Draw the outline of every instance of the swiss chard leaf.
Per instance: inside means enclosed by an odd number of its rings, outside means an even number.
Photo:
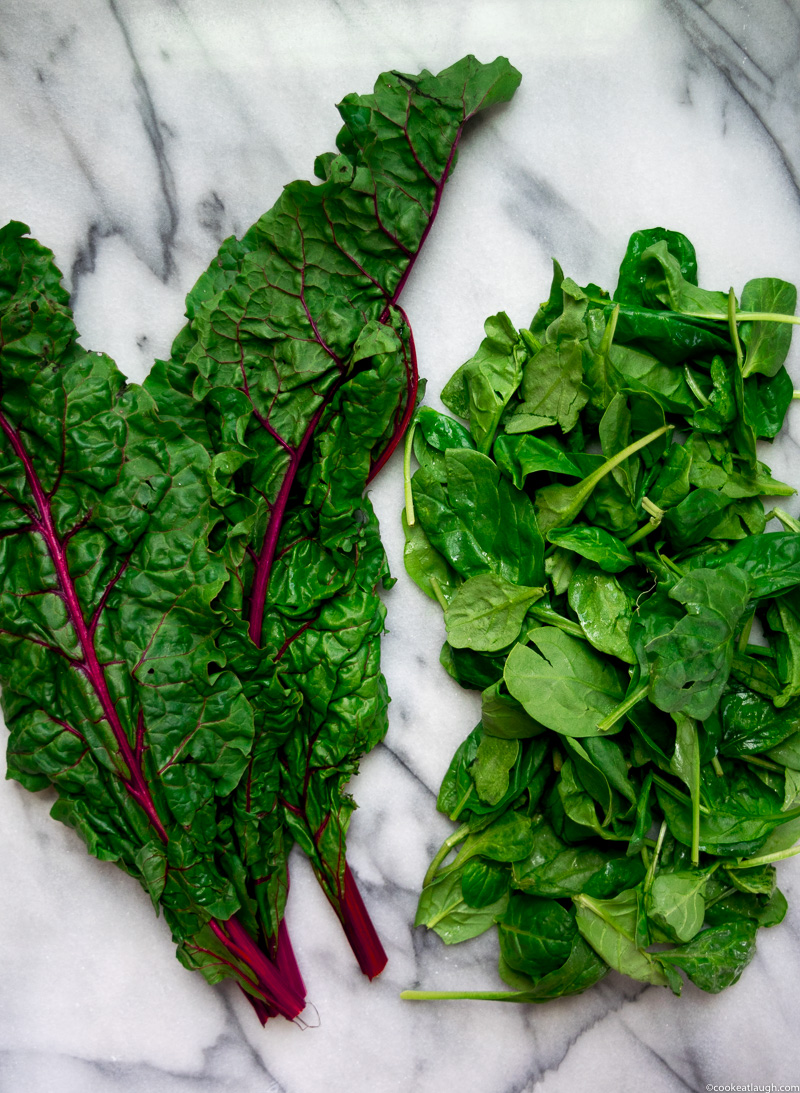
[[[10,733],[8,773],[33,790],[51,783],[60,795],[52,814],[80,832],[91,852],[137,876],[163,909],[184,962],[215,981],[228,974],[261,1001],[293,1017],[303,1007],[301,982],[285,987],[245,926],[258,932],[249,898],[234,883],[246,850],[232,841],[221,801],[235,791],[247,768],[254,730],[252,709],[216,642],[223,622],[213,603],[228,579],[222,561],[208,549],[208,537],[217,519],[211,510],[208,454],[184,431],[158,418],[150,395],[126,382],[109,358],[80,348],[51,253],[24,236],[25,226],[12,224],[0,231],[0,280],[3,284],[0,424],[3,459],[2,550],[0,560],[3,701]],[[228,865],[220,866],[217,847],[227,847]],[[218,955],[211,963],[197,955],[204,949]]]
[[[397,300],[440,204],[463,126],[476,112],[512,96],[520,76],[503,58],[484,66],[470,56],[438,75],[384,73],[370,95],[347,95],[338,108],[344,123],[335,153],[319,157],[314,168],[322,183],[294,182],[241,240],[229,239],[187,299],[188,324],[173,344],[171,359],[156,366],[147,384],[165,416],[187,423],[227,479],[214,487],[226,523],[227,609],[245,623],[254,644],[271,649],[291,690],[303,697],[295,728],[283,747],[280,775],[285,823],[311,858],[319,879],[353,941],[353,916],[361,916],[343,849],[353,802],[342,790],[362,754],[385,732],[387,695],[378,664],[383,614],[375,586],[387,577],[374,517],[362,491],[397,444],[414,408],[417,380],[413,339]],[[367,975],[381,969],[362,951]],[[304,562],[313,561],[313,580]]]

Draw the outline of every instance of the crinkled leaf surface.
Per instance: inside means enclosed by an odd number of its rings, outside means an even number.
[[[371,95],[348,95],[338,107],[344,124],[335,152],[318,157],[315,168],[320,184],[298,181],[286,187],[275,205],[240,240],[229,239],[187,299],[188,324],[175,341],[170,361],[159,363],[147,383],[165,416],[199,422],[193,434],[211,455],[214,497],[225,519],[229,611],[279,663],[280,685],[300,698],[294,728],[280,745],[285,822],[313,861],[327,894],[340,911],[348,874],[342,846],[353,803],[342,791],[358,760],[385,732],[387,695],[378,664],[383,611],[374,588],[386,575],[374,514],[362,495],[367,481],[391,453],[415,407],[416,367],[412,334],[396,302],[436,214],[464,123],[481,109],[511,98],[520,76],[502,57],[485,66],[470,56],[438,75],[383,73]],[[245,792],[239,816],[247,831],[263,829],[262,811]],[[269,834],[280,859],[278,828],[270,822]],[[276,754],[273,737],[258,753]],[[273,733],[270,719],[258,731]],[[308,455],[314,468],[302,470]]]
[[[52,814],[77,829],[95,856],[116,862],[139,879],[164,910],[185,964],[199,966],[214,979],[231,974],[248,989],[255,987],[247,961],[231,952],[216,920],[229,920],[243,905],[234,880],[238,848],[230,840],[230,820],[220,807],[243,777],[253,739],[253,712],[234,673],[220,669],[225,659],[216,644],[221,619],[212,606],[227,578],[224,566],[208,549],[208,536],[217,519],[210,507],[207,452],[184,432],[157,418],[150,395],[127,383],[108,357],[81,349],[52,255],[12,223],[0,232],[0,444],[2,451],[0,522],[0,600],[3,702],[9,729],[9,774],[31,790],[53,784],[59,795]],[[217,955],[216,967],[195,959],[205,935]]]

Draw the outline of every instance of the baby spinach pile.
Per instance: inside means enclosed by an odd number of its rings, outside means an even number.
[[[142,387],[128,384],[109,357],[82,349],[54,257],[14,221],[0,231],[0,681],[9,731],[8,775],[32,790],[55,787],[54,816],[76,828],[96,857],[115,862],[140,881],[170,926],[181,961],[213,981],[233,977],[263,1020],[278,1013],[293,1019],[304,1007],[305,989],[283,918],[288,886],[288,854],[294,841],[306,852],[366,975],[377,975],[387,960],[346,861],[345,838],[354,803],[344,790],[360,759],[385,733],[388,698],[378,659],[384,612],[376,589],[389,578],[376,519],[364,490],[398,443],[416,404],[417,374],[413,336],[397,300],[435,218],[464,124],[479,110],[512,97],[520,74],[502,57],[485,66],[469,56],[438,75],[384,73],[370,95],[345,97],[337,150],[316,160],[319,183],[295,182],[241,240],[229,239],[187,298],[187,325]]]
[[[419,408],[407,440],[406,571],[443,608],[447,634],[440,661],[461,686],[482,690],[482,720],[457,750],[441,785],[436,806],[459,826],[437,853],[425,878],[416,919],[451,945],[497,926],[500,975],[511,991],[407,991],[406,998],[475,998],[534,1003],[583,991],[613,969],[639,980],[681,991],[683,971],[700,989],[716,992],[735,982],[754,955],[757,928],[781,922],[787,902],[775,884],[775,862],[792,854],[800,831],[800,525],[778,507],[766,514],[761,497],[793,494],[759,459],[758,441],[776,437],[794,393],[785,367],[797,294],[793,286],[774,277],[749,281],[740,296],[698,288],[694,247],[682,234],[653,228],[631,236],[613,297],[593,284],[581,288],[556,266],[552,288],[528,329],[516,330],[503,312],[486,321],[486,339],[444,387],[442,402],[470,427],[429,407]],[[767,522],[776,517],[786,530],[768,533]],[[412,450],[420,467],[409,480]]]

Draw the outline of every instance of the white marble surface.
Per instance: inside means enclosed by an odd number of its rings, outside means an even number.
[[[611,286],[629,231],[658,224],[686,232],[698,247],[703,284],[720,290],[766,273],[800,281],[800,2],[791,0],[216,0],[0,0],[0,220],[21,219],[55,252],[70,285],[85,346],[109,352],[138,380],[180,327],[184,295],[223,237],[244,230],[294,177],[310,177],[314,156],[332,147],[339,120],[332,105],[350,90],[368,91],[381,69],[440,69],[469,51],[485,60],[506,53],[524,75],[514,102],[483,119],[467,134],[437,222],[404,295],[431,397],[478,343],[483,317],[503,307],[521,325],[547,291],[552,253],[572,276]],[[438,666],[442,616],[403,576],[398,521],[402,477],[397,457],[373,489],[398,586],[389,594],[384,666],[394,700],[389,737],[362,766],[350,839],[352,863],[391,959],[381,979],[370,985],[357,970],[339,928],[303,861],[295,861],[288,917],[313,1004],[306,1030],[276,1020],[263,1030],[234,988],[211,988],[177,964],[167,932],[138,886],[111,866],[89,859],[74,835],[48,818],[48,796],[0,783],[0,1092],[5,1093],[434,1093],[549,1093],[702,1090],[711,1082],[800,1082],[800,861],[782,863],[779,876],[791,906],[784,925],[761,933],[757,958],[737,987],[715,998],[688,987],[682,999],[612,976],[582,997],[533,1008],[467,1003],[410,1004],[397,999],[404,986],[490,988],[496,981],[493,937],[451,949],[411,929],[416,896],[429,856],[449,827],[434,810],[434,794],[453,749],[477,718],[477,698],[458,689]],[[778,475],[800,486],[800,407],[792,407],[790,431],[767,457]],[[790,364],[800,387],[800,350]]]

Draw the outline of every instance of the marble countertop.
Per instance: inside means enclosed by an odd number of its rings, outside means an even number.
[[[464,54],[508,55],[524,76],[514,102],[485,116],[468,131],[438,219],[404,294],[432,404],[453,369],[475,351],[485,316],[504,308],[518,325],[526,323],[549,288],[551,255],[575,278],[611,286],[630,231],[658,224],[685,232],[697,246],[702,284],[721,290],[767,273],[800,281],[800,3],[796,0],[297,0],[1,0],[0,19],[0,220],[22,219],[54,253],[68,280],[84,345],[110,353],[133,379],[141,379],[181,325],[184,295],[224,236],[245,231],[292,178],[311,177],[314,155],[331,148],[340,123],[333,105],[351,90],[368,91],[382,69],[441,69]],[[305,1029],[277,1020],[262,1028],[235,988],[213,988],[178,965],[168,932],[137,885],[113,866],[90,859],[74,834],[48,818],[49,796],[0,783],[0,1092],[10,1093],[434,1093],[548,1093],[700,1090],[727,1083],[800,1083],[800,860],[781,863],[778,878],[791,906],[783,925],[759,934],[759,952],[738,986],[714,998],[689,987],[680,999],[613,974],[585,995],[535,1008],[464,1002],[413,1004],[398,1000],[402,987],[489,989],[497,982],[494,934],[451,949],[411,928],[421,876],[450,825],[434,811],[435,792],[453,750],[479,717],[477,695],[460,690],[438,666],[442,614],[403,575],[400,525],[401,465],[397,454],[372,490],[397,586],[389,593],[383,664],[393,698],[389,736],[364,763],[354,791],[360,806],[351,826],[350,860],[389,954],[387,971],[371,985],[363,978],[304,860],[295,860],[288,915],[311,1001]],[[800,406],[793,406],[786,432],[767,457],[777,476],[800,486]],[[800,349],[788,365],[800,387]]]

